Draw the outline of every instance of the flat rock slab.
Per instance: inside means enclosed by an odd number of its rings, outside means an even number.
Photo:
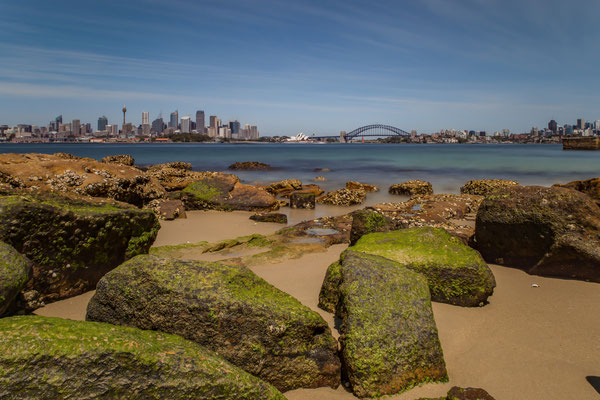
[[[118,399],[143,399],[156,398],[177,400],[190,399],[270,399],[284,400],[284,396],[273,387],[227,362],[203,347],[177,336],[102,323],[75,321],[35,316],[20,316],[0,319],[0,398],[23,399],[51,399],[68,398],[85,400],[103,398]]]
[[[340,381],[340,362],[337,356],[337,344],[327,324],[318,313],[314,312],[294,298],[272,286],[246,268],[199,261],[182,261],[151,256],[138,256],[115,269],[100,281],[95,294],[88,305],[87,319],[177,334],[207,347],[234,364],[272,384],[280,390],[289,390],[301,387],[337,386]]]
[[[493,274],[478,252],[470,248],[441,228],[422,227],[405,229],[383,233],[372,233],[361,237],[351,249],[355,251],[381,256],[394,261],[407,268],[422,274],[426,277],[429,284],[432,300],[440,302],[463,306],[477,306],[486,302],[487,298],[491,295],[496,284]]]
[[[373,397],[397,393],[424,382],[447,380],[447,374],[431,306],[430,295],[426,279],[421,275],[382,257],[347,251],[342,256],[338,270],[339,299],[336,313],[343,319],[340,338],[342,362],[353,392],[360,397]]]

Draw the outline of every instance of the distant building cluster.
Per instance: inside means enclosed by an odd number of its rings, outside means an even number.
[[[122,140],[129,141],[150,140],[167,141],[170,137],[180,134],[190,134],[205,135],[216,140],[259,140],[259,132],[257,126],[246,124],[242,127],[239,121],[235,120],[224,124],[217,116],[210,116],[208,126],[206,126],[205,112],[201,110],[197,111],[194,119],[189,115],[179,117],[179,111],[172,112],[166,124],[161,114],[150,123],[149,115],[147,111],[142,112],[141,124],[137,126],[127,121],[126,116],[127,108],[123,107],[123,120],[120,126],[117,122],[110,123],[106,116],[99,117],[97,123],[97,129],[94,130],[91,123],[81,123],[79,119],[74,119],[70,122],[63,121],[63,116],[59,115],[46,126],[41,126],[22,124],[16,126],[0,125],[0,141],[34,142],[101,141],[117,141]]]

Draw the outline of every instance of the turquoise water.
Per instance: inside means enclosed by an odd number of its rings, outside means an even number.
[[[31,152],[46,153],[65,152],[98,159],[110,154],[130,154],[135,158],[136,164],[143,165],[173,161],[184,161],[192,163],[194,169],[226,171],[229,164],[238,161],[259,161],[268,163],[275,168],[271,171],[235,171],[245,182],[265,182],[288,178],[297,178],[307,183],[319,174],[325,176],[329,180],[319,184],[326,189],[342,186],[346,180],[355,180],[385,186],[410,179],[423,179],[432,182],[436,191],[457,192],[459,187],[469,179],[488,178],[504,178],[517,180],[524,184],[545,185],[600,176],[600,152],[588,151],[563,151],[560,145],[529,145],[507,144],[472,145],[408,144],[164,144],[0,144],[0,152]],[[330,168],[332,172],[314,172],[318,168]]]

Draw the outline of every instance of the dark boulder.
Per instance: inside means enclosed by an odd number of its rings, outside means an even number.
[[[272,384],[280,390],[288,390],[301,387],[338,386],[340,379],[340,364],[337,355],[337,344],[326,323],[319,315],[292,297],[272,286],[246,268],[205,262],[182,261],[145,255],[134,258],[109,273],[100,281],[87,309],[87,319],[177,334],[213,350],[234,364]]]
[[[280,213],[268,213],[266,214],[255,214],[251,216],[250,215],[250,219],[258,222],[277,223],[283,224],[287,224],[287,215]]]
[[[213,400],[236,399],[286,399],[283,395],[270,385],[227,362],[203,347],[174,335],[101,323],[76,321],[35,316],[21,316],[0,319],[0,398],[13,399],[73,399],[88,400],[101,398],[114,399],[200,399]]]
[[[64,197],[46,195],[0,196],[0,239],[14,247],[18,252],[27,256],[33,263],[32,277],[23,290],[28,293],[21,307],[28,310],[36,308],[44,303],[74,296],[94,288],[99,279],[106,273],[127,259],[140,254],[147,253],[157,234],[159,227],[157,217],[149,210],[141,210],[126,204],[114,202],[92,202]]]
[[[463,306],[478,306],[485,303],[496,285],[493,274],[478,252],[467,246],[457,238],[440,228],[421,227],[419,228],[410,228],[383,233],[374,233],[363,236],[351,249],[355,251],[381,256],[394,261],[407,268],[422,274],[427,278],[432,300],[440,302]]]
[[[493,400],[495,399],[484,390],[479,388],[463,388],[455,386],[449,390],[446,397],[434,398],[422,398],[417,400]]]
[[[575,190],[586,194],[590,197],[600,206],[600,178],[597,177],[586,180],[579,180],[570,182],[566,184],[559,184],[553,185],[556,187],[561,187]]]
[[[271,166],[268,164],[255,161],[247,161],[245,162],[236,162],[228,167],[231,170],[266,170],[271,169]]]
[[[556,187],[519,186],[507,190],[498,195],[487,196],[478,210],[476,222],[476,246],[488,262],[497,263],[520,268],[532,274],[571,278],[600,282],[600,209],[592,199],[583,193],[571,189]]]
[[[431,183],[425,181],[419,180],[413,180],[405,182],[391,185],[388,191],[390,194],[399,195],[405,195],[409,196],[418,195],[428,195],[433,194],[433,189]]]
[[[25,257],[19,253],[11,246],[0,241],[0,315],[4,314],[9,308],[17,295],[29,279],[31,272],[31,262]]]
[[[340,341],[343,368],[355,395],[362,397],[375,397],[401,392],[420,383],[447,380],[447,374],[431,306],[430,295],[426,279],[421,275],[385,258],[346,250],[338,265],[330,267],[337,277],[329,280],[333,287],[338,280],[336,313],[342,320]]]
[[[304,209],[315,209],[315,194],[311,192],[306,192],[298,191],[290,194],[290,207],[297,209],[301,208]]]

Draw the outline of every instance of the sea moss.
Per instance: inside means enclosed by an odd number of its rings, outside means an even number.
[[[28,280],[30,276],[31,264],[27,258],[20,254],[11,246],[0,241],[0,316],[8,309],[15,297]]]
[[[220,189],[207,183],[203,181],[195,181],[186,186],[182,191],[193,196],[196,201],[202,201],[207,203],[211,203],[218,199],[223,193]]]
[[[157,399],[161,398],[178,399],[200,398],[209,399],[238,398],[259,399],[285,399],[282,395],[269,385],[237,368],[200,346],[177,336],[102,323],[73,321],[35,316],[3,318],[0,322],[0,397],[21,398],[70,398],[87,399],[98,398]]]

